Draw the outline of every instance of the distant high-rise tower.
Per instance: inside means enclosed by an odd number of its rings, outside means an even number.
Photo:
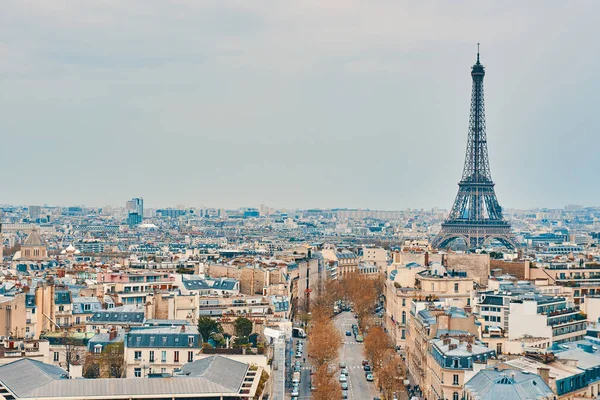
[[[510,248],[516,248],[516,242],[509,223],[504,220],[501,208],[497,200],[491,175],[488,157],[486,133],[483,82],[485,74],[484,66],[480,62],[480,57],[478,48],[477,61],[472,67],[472,92],[468,140],[464,168],[462,178],[459,184],[459,190],[453,206],[447,219],[442,225],[442,229],[432,243],[433,247],[444,248],[456,239],[463,239],[469,249],[475,249],[492,240],[496,240]]]
[[[133,226],[138,225],[142,222],[144,214],[143,202],[143,198],[134,198],[126,202],[126,210],[128,213],[128,225]]]

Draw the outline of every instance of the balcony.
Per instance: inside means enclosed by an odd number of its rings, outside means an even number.
[[[550,321],[549,319],[548,324],[548,326],[557,327],[555,326],[565,325],[582,321],[585,321],[586,319],[587,318],[580,314],[574,314],[576,315],[569,316],[566,318],[561,318],[554,320]]]

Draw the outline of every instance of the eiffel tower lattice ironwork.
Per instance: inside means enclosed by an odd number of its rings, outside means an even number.
[[[463,173],[455,201],[448,217],[442,225],[441,230],[432,243],[432,247],[441,248],[447,247],[450,243],[459,238],[465,241],[469,249],[475,249],[492,240],[496,240],[510,248],[517,248],[516,242],[509,223],[503,217],[501,208],[496,197],[489,164],[486,134],[483,81],[485,74],[484,66],[480,62],[479,48],[478,47],[477,61],[472,67],[471,73],[472,79],[472,92],[469,129],[466,155]]]

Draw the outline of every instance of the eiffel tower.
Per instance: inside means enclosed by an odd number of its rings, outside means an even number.
[[[471,68],[472,84],[472,91],[469,130],[466,155],[462,178],[458,185],[459,189],[455,201],[448,217],[442,225],[441,230],[431,244],[436,248],[444,248],[457,239],[463,239],[469,249],[475,249],[480,247],[486,242],[497,240],[507,247],[513,249],[517,247],[516,242],[509,223],[504,220],[501,208],[496,197],[489,164],[486,134],[483,81],[485,74],[484,66],[480,62],[479,45],[478,43],[477,61]]]

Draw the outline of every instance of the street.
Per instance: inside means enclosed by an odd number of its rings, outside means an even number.
[[[373,383],[366,380],[365,373],[363,369],[362,362],[365,358],[363,352],[364,344],[356,342],[354,336],[346,336],[345,333],[352,330],[352,324],[356,324],[357,321],[351,312],[343,312],[334,317],[334,322],[342,336],[343,344],[340,351],[339,362],[345,362],[349,372],[348,387],[349,385],[348,398],[354,400],[370,400],[379,395]]]

